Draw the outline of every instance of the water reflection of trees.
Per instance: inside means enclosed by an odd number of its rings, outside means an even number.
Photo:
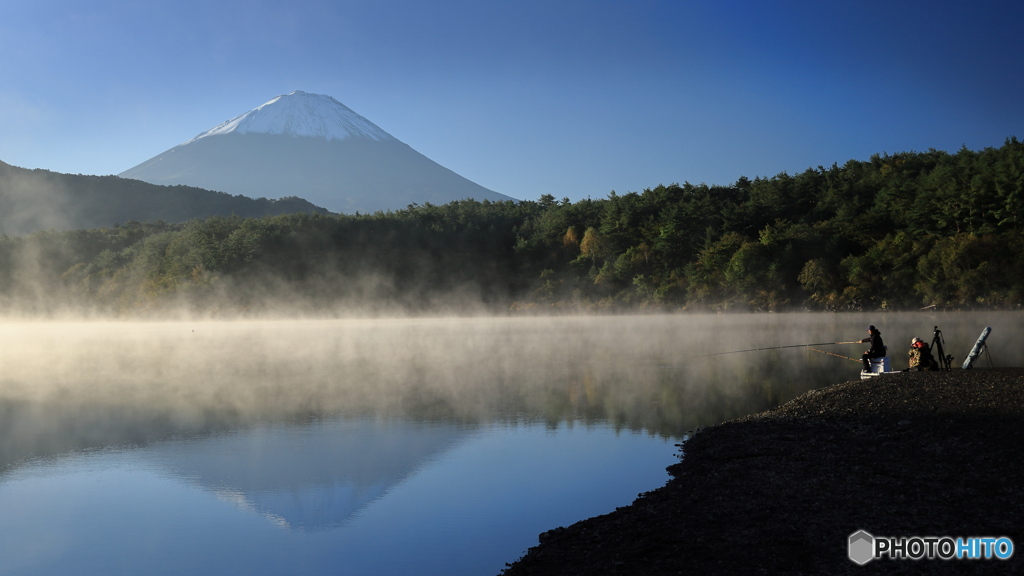
[[[198,435],[270,422],[308,422],[341,415],[388,419],[485,425],[492,422],[543,423],[553,428],[565,422],[611,425],[619,429],[652,433],[667,437],[679,437],[688,430],[769,408],[803,391],[810,384],[794,377],[786,363],[775,359],[767,365],[725,364],[710,366],[638,365],[623,363],[568,366],[560,369],[524,370],[457,385],[427,373],[413,380],[381,382],[390,392],[370,395],[361,387],[345,382],[307,382],[302,394],[289,394],[296,384],[289,378],[249,382],[252,394],[231,396],[226,390],[235,390],[242,383],[218,383],[226,388],[186,401],[152,383],[153,390],[94,399],[87,393],[69,391],[42,399],[0,399],[0,470],[25,458],[100,447],[142,445],[165,438]]]
[[[544,371],[526,370],[483,381],[456,386],[426,376],[409,382],[385,382],[390,394],[368,394],[360,388],[322,382],[313,386],[319,393],[289,394],[290,380],[251,382],[257,393],[233,398],[226,392],[214,392],[192,401],[177,399],[163,390],[91,399],[89,394],[70,391],[45,398],[0,398],[0,470],[26,458],[99,447],[141,445],[166,438],[205,434],[268,422],[306,422],[342,415],[431,422],[435,421],[476,425],[494,422],[544,423],[553,427],[565,422],[600,423],[635,431],[643,430],[668,437],[679,437],[687,430],[769,407],[785,394],[795,394],[798,388],[783,374],[769,380],[741,380],[748,377],[729,369],[709,378],[686,368],[659,366],[597,365]]]

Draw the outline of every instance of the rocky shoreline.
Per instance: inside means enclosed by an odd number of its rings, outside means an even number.
[[[1009,560],[873,560],[862,566],[849,560],[847,543],[850,535],[861,529],[877,536],[1009,537],[1018,548],[1024,540],[1024,368],[984,369],[902,373],[815,389],[775,409],[703,429],[684,444],[682,461],[668,468],[673,478],[662,488],[643,494],[630,506],[539,535],[541,543],[503,571],[504,576],[545,575],[793,574],[1024,573],[1024,550],[1017,550]]]

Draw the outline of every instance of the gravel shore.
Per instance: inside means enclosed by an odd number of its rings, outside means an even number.
[[[703,429],[684,444],[682,461],[668,468],[673,477],[664,487],[641,495],[632,505],[540,535],[540,543],[504,571],[504,576],[543,575],[795,574],[1024,573],[1024,548],[1007,560],[872,560],[862,567],[848,559],[848,536],[861,529],[877,536],[1009,537],[1018,548],[1024,541],[1024,369],[989,368],[946,372],[907,372],[813,390],[775,409]]]

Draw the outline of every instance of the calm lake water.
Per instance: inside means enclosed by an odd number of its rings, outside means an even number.
[[[103,574],[495,574],[537,542],[538,533],[627,505],[640,493],[662,486],[686,431],[775,406],[809,389],[857,378],[863,345],[851,344],[719,354],[739,350],[861,339],[869,323],[881,328],[896,370],[904,367],[911,337],[931,341],[937,325],[957,368],[985,326],[993,326],[989,354],[976,365],[1021,366],[1022,314],[930,314],[702,315],[625,317],[133,323],[0,323],[0,575]]]

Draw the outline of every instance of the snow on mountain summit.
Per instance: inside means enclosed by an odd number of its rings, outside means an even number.
[[[223,123],[195,137],[185,144],[210,136],[233,133],[240,134],[256,133],[321,138],[328,140],[343,140],[349,138],[365,138],[380,141],[396,141],[394,137],[330,96],[295,91],[286,95],[280,95],[258,107]]]

